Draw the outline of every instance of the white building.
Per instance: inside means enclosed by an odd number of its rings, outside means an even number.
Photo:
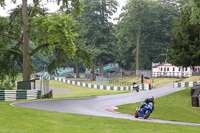
[[[169,63],[152,63],[152,77],[177,77],[175,78],[180,77],[188,77],[192,76],[192,68],[190,67],[184,68],[186,67],[181,67],[175,66]]]

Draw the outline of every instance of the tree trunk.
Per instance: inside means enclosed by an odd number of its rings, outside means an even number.
[[[79,64],[80,63],[76,62],[76,78],[80,78],[79,71]]]
[[[23,56],[22,54],[23,58],[23,78],[24,82],[26,80],[30,80],[30,60],[29,45],[29,37],[28,24],[27,9],[27,0],[23,0],[22,3],[22,9],[23,25]]]
[[[99,64],[100,71],[99,75],[100,77],[104,77],[103,65],[103,61],[101,57],[100,56],[99,62],[100,66]]]
[[[92,68],[91,72],[92,76],[91,75],[91,80],[94,81],[95,79],[95,74],[94,69],[96,68],[92,67],[91,70]]]
[[[140,41],[141,29],[141,24],[139,20],[138,32],[137,30],[136,39],[137,43],[136,46],[136,70],[139,70],[139,45]]]

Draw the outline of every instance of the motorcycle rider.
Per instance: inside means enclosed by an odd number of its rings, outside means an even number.
[[[140,111],[142,111],[142,108],[146,105],[148,105],[151,101],[154,105],[154,97],[153,96],[150,98],[145,99],[143,103],[142,102],[139,110]]]
[[[135,82],[133,82],[133,89],[135,89],[138,93],[139,91],[139,87],[137,83]]]
[[[133,82],[133,88],[135,84],[138,84],[135,82]]]

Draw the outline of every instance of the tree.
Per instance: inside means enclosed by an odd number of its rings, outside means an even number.
[[[31,71],[30,68],[30,57],[40,51],[57,55],[56,58],[62,58],[65,56],[73,57],[76,49],[73,41],[75,35],[72,30],[73,20],[70,14],[64,15],[66,14],[47,14],[47,9],[42,8],[41,1],[37,0],[33,0],[33,4],[28,6],[27,0],[22,0],[22,6],[17,6],[17,8],[13,9],[9,17],[1,17],[0,28],[0,38],[1,40],[0,51],[4,51],[2,54],[6,52],[12,53],[17,58],[22,58],[22,64],[23,80],[29,80]],[[57,0],[57,5],[61,4],[60,11],[62,12],[79,14],[81,5],[78,0],[72,0],[69,7],[69,0]],[[5,6],[5,0],[1,0],[0,3],[1,6]],[[49,68],[56,68],[52,66],[53,62]],[[63,59],[60,59],[56,61],[63,61]],[[32,47],[30,47],[30,43],[32,43]],[[16,0],[12,0],[13,3]],[[47,1],[51,3],[51,0]],[[12,72],[7,69],[10,73]],[[16,62],[19,64],[21,62]],[[59,54],[62,53],[63,55]]]
[[[185,6],[185,7],[181,9],[181,17],[179,21],[175,24],[176,30],[173,32],[171,41],[170,46],[169,58],[171,63],[177,66],[181,66],[185,67],[194,66],[200,65],[199,58],[200,60],[200,34],[199,32],[200,28],[200,24],[198,23],[196,23],[196,24],[191,21],[191,16],[193,12],[192,8],[189,6]]]
[[[166,50],[170,41],[171,36],[171,32],[173,28],[173,19],[179,16],[178,5],[172,3],[166,0],[166,1],[139,0],[130,0],[123,8],[123,12],[124,13],[120,14],[119,21],[116,27],[116,35],[118,39],[118,49],[119,54],[118,59],[122,66],[128,69],[133,69],[137,70],[146,69],[151,69],[151,65],[153,61],[161,62],[165,60],[166,54]]]
[[[200,13],[200,1],[198,0],[191,0],[189,4],[191,5],[188,5],[192,8],[191,11],[192,11],[191,14],[190,18],[191,20],[190,19],[192,25],[193,24],[200,24],[200,17],[199,19]]]
[[[84,10],[80,19],[80,22],[83,27],[85,31],[82,38],[84,38],[86,43],[86,46],[92,46],[99,50],[96,54],[96,58],[95,59],[99,61],[100,69],[100,76],[103,76],[103,64],[110,59],[114,52],[114,36],[112,33],[113,28],[113,24],[112,23],[108,21],[115,12],[116,12],[118,3],[114,0],[85,0],[84,3]]]

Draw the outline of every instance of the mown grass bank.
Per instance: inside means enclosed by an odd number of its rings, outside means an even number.
[[[54,98],[71,98],[86,97],[93,96],[108,95],[124,93],[128,93],[130,91],[115,91],[103,90],[91,88],[79,86],[65,83],[58,81],[51,80],[50,83],[50,87],[53,88],[59,89],[67,91],[73,92],[75,93],[65,94],[54,94]]]
[[[166,96],[160,97],[155,99],[155,108],[154,112],[149,116],[152,118],[168,120],[185,122],[198,123],[200,123],[200,108],[194,107],[191,106],[190,88],[186,88],[185,90],[171,94]],[[140,107],[140,103],[133,103],[135,104],[130,104],[119,106],[119,110],[117,110],[117,111],[129,114],[134,114],[135,112],[136,107]]]
[[[10,106],[10,102],[0,102],[0,108],[1,106],[0,115],[0,133],[134,133],[139,133],[143,132],[154,133],[178,133],[176,132],[185,133],[193,133],[200,132],[200,127],[187,126],[168,124],[164,124],[144,122],[119,119],[102,117],[98,117],[82,115],[75,114],[61,113],[51,111],[47,111],[32,109],[18,107]]]

